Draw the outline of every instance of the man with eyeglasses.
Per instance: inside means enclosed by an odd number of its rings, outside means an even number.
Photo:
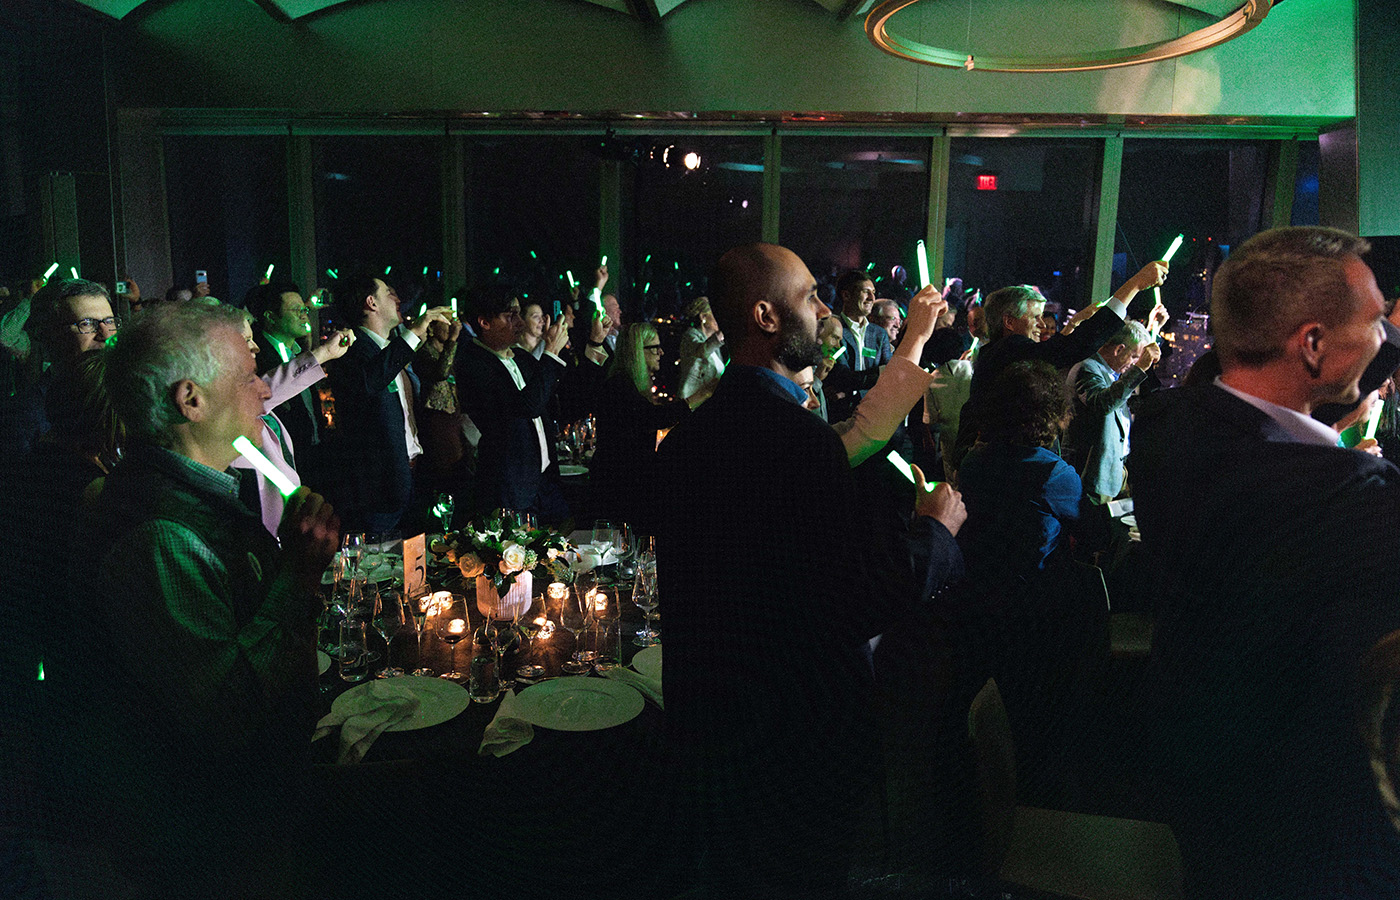
[[[300,360],[294,371],[298,377],[313,366],[320,370],[320,361],[307,352],[304,343],[311,334],[310,313],[297,286],[289,281],[256,285],[246,296],[246,307],[252,316],[255,340],[259,347],[257,370],[262,375],[294,360]],[[320,439],[321,406],[318,391],[308,388],[277,406],[274,412],[286,428],[300,459],[298,466],[318,459]]]

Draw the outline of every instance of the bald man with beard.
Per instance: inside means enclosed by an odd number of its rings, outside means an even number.
[[[795,253],[773,244],[751,244],[724,254],[710,281],[712,307],[731,350],[731,362],[712,398],[670,433],[660,448],[661,481],[675,496],[659,529],[659,574],[665,599],[665,670],[668,738],[678,765],[680,828],[703,852],[701,879],[707,887],[743,896],[826,897],[844,892],[859,811],[877,785],[869,640],[909,613],[962,566],[953,536],[965,516],[959,495],[946,485],[918,495],[917,516],[906,534],[892,535],[849,521],[852,540],[835,556],[811,537],[830,510],[860,510],[846,450],[835,431],[807,410],[796,376],[821,360],[817,321],[831,312],[817,297],[815,279]]]

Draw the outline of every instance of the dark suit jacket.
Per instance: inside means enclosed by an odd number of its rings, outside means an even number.
[[[890,535],[867,528],[846,452],[834,430],[755,369],[731,365],[712,398],[674,428],[658,451],[659,481],[670,490],[658,532],[659,575],[665,613],[667,720],[677,751],[697,765],[720,766],[726,779],[709,787],[741,810],[757,810],[761,816],[781,815],[784,802],[815,804],[856,784],[869,772],[875,742],[867,721],[873,684],[867,641],[910,612],[948,578],[961,572],[961,556],[949,531],[933,519],[919,518],[906,534]],[[845,543],[836,554],[820,536],[835,515],[841,518]]]
[[[1292,442],[1272,418],[1208,382],[1149,396],[1137,409],[1130,466],[1138,521],[1161,611],[1143,696],[1147,699],[1140,731],[1151,792],[1167,804],[1160,815],[1172,824],[1201,885],[1224,896],[1400,896],[1400,839],[1384,818],[1357,731],[1355,715],[1357,660],[1378,638],[1400,626],[1400,471],[1392,463],[1353,450]]]
[[[405,339],[394,335],[382,351],[370,340],[361,334],[344,356],[328,364],[328,376],[335,400],[336,429],[331,451],[334,482],[333,500],[345,530],[389,531],[395,528],[408,506],[413,485],[404,432],[403,408],[395,387],[399,371],[407,371],[416,403],[420,385],[409,364],[415,354]]]
[[[546,443],[552,448],[554,439],[550,400],[565,367],[546,354],[539,362],[526,352],[516,352],[513,357],[525,381],[525,389],[518,388],[500,358],[474,341],[461,343],[456,358],[456,379],[461,406],[483,435],[477,448],[477,510],[536,508],[541,483],[543,459],[533,418],[545,419]]]
[[[843,327],[842,344],[847,351],[837,365],[845,364],[854,371],[876,368],[889,362],[892,356],[892,348],[888,334],[883,328],[871,322],[867,322],[863,335],[865,348],[874,354],[869,356],[860,353],[857,349],[854,335],[849,327]]]
[[[970,399],[975,400],[979,394],[1007,365],[1024,360],[1043,360],[1058,368],[1065,369],[1091,356],[1123,326],[1124,320],[1106,305],[1068,334],[1059,333],[1040,343],[1018,334],[1007,334],[983,347],[977,356],[971,386]]]

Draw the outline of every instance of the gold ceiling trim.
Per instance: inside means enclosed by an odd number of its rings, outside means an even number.
[[[865,30],[870,41],[878,48],[891,55],[925,65],[1002,72],[1032,73],[1088,71],[1137,65],[1176,58],[1220,45],[1249,31],[1262,22],[1271,10],[1275,0],[1248,0],[1231,14],[1208,26],[1172,39],[1125,48],[1094,51],[1068,56],[977,56],[931,46],[899,35],[890,29],[890,21],[897,13],[923,0],[883,0],[871,9],[865,20]]]

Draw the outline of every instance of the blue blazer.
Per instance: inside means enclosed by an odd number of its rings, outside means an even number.
[[[1125,465],[1131,422],[1126,405],[1135,388],[1146,378],[1147,372],[1133,365],[1115,381],[1112,371],[1097,353],[1071,369],[1067,380],[1074,392],[1074,416],[1064,440],[1064,458],[1079,472],[1086,493],[1114,497],[1124,488]]]

